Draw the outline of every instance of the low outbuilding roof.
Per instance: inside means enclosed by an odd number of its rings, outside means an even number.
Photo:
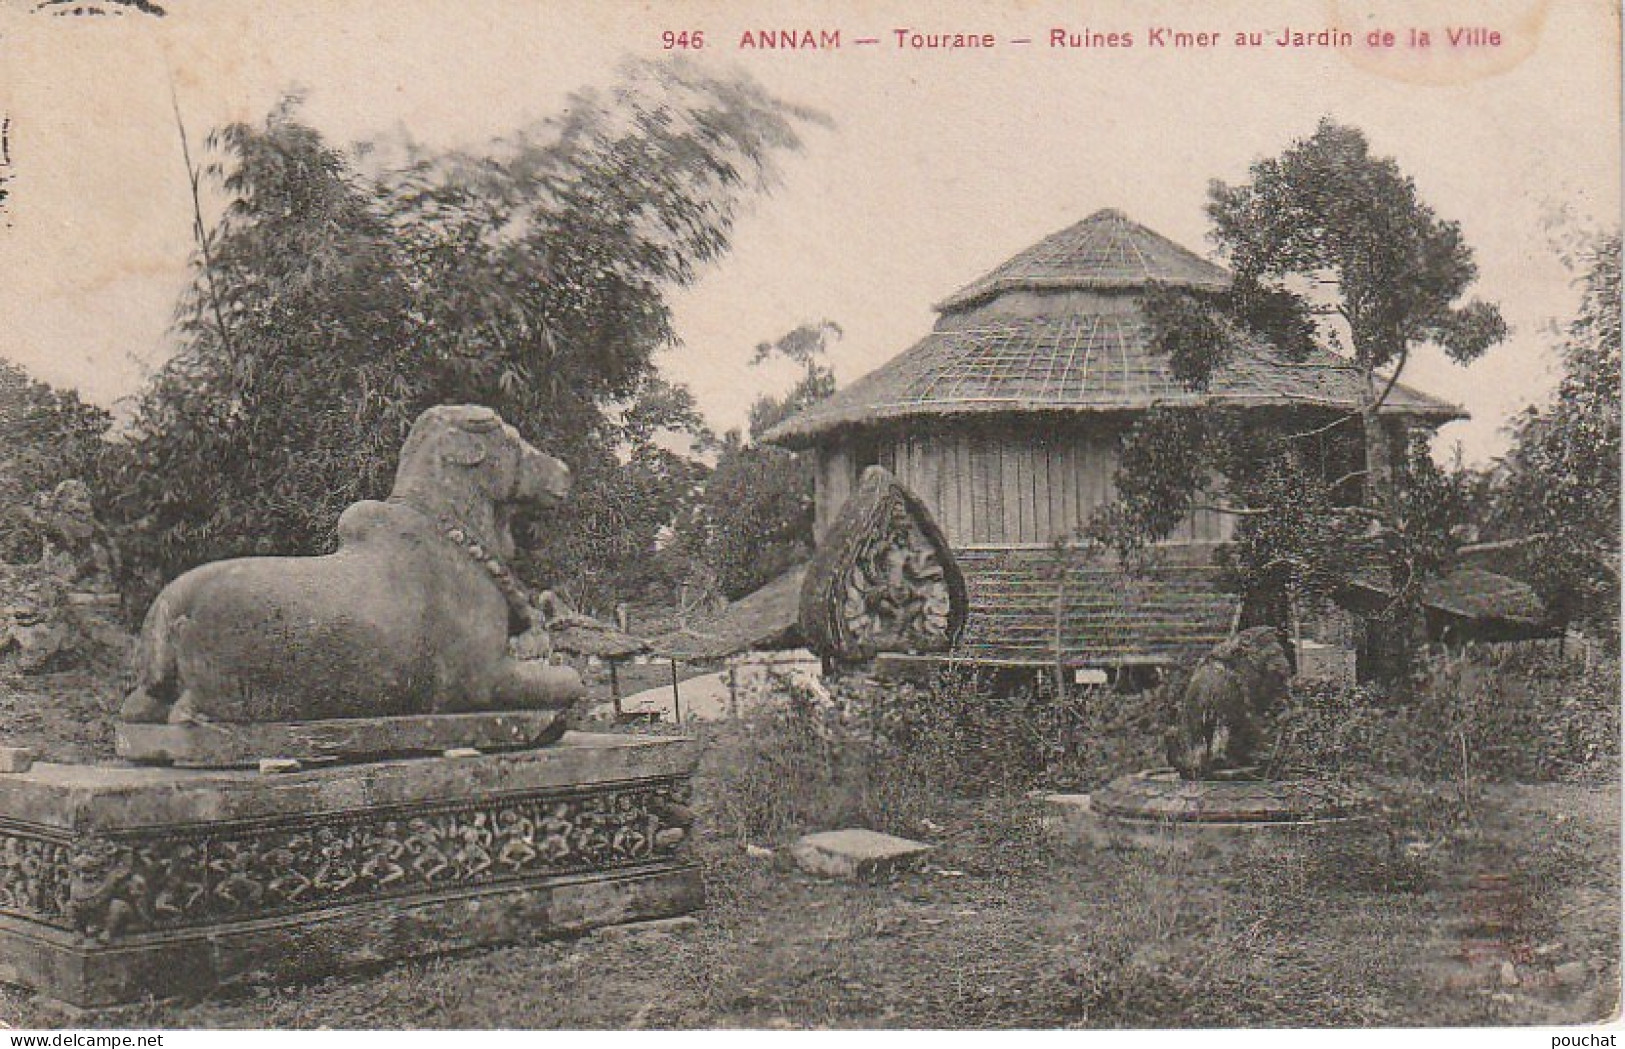
[[[749,650],[779,650],[800,647],[802,642],[799,624],[799,603],[801,589],[808,567],[805,563],[794,567],[761,588],[731,603],[720,614],[702,619],[652,640],[651,648],[657,656],[691,662],[716,662]]]

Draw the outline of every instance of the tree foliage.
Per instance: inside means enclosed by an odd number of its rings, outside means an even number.
[[[82,401],[75,392],[57,389],[33,379],[19,367],[0,358],[0,561],[29,562],[41,554],[40,537],[28,513],[39,497],[52,491],[62,480],[94,477],[111,421],[106,411]]]
[[[1373,156],[1363,131],[1323,118],[1314,135],[1293,145],[1280,156],[1255,162],[1247,182],[1233,187],[1217,181],[1211,185],[1208,213],[1215,225],[1215,238],[1234,269],[1237,299],[1279,322],[1316,309],[1313,297],[1291,285],[1330,290],[1331,338],[1342,346],[1365,380],[1367,395],[1360,409],[1366,432],[1368,506],[1378,509],[1392,503],[1394,479],[1378,413],[1416,345],[1434,344],[1459,363],[1471,363],[1507,334],[1497,307],[1479,300],[1459,301],[1478,276],[1472,253],[1457,222],[1441,219],[1391,157]]]
[[[1234,354],[1262,339],[1287,363],[1320,351],[1343,355],[1360,374],[1365,395],[1352,413],[1306,405],[1275,415],[1203,408],[1153,410],[1126,433],[1115,481],[1119,499],[1092,524],[1093,536],[1127,554],[1171,533],[1195,504],[1236,515],[1235,542],[1225,554],[1255,608],[1333,594],[1364,568],[1385,571],[1391,616],[1415,619],[1422,582],[1442,564],[1465,509],[1457,486],[1429,460],[1425,441],[1395,434],[1379,412],[1417,345],[1434,344],[1462,364],[1475,359],[1506,333],[1495,306],[1461,299],[1477,273],[1459,225],[1439,218],[1391,158],[1374,157],[1361,131],[1325,119],[1312,137],[1252,166],[1250,181],[1235,187],[1213,182],[1208,210],[1219,246],[1235,268],[1232,288],[1218,296],[1154,287],[1144,298],[1152,348],[1167,357],[1172,374],[1189,389],[1203,391]],[[1363,501],[1352,482],[1365,479]]]
[[[569,461],[581,482],[570,505],[534,529],[531,568],[548,570],[550,584],[593,583],[634,538],[644,554],[690,474],[656,450],[654,429],[695,430],[694,408],[654,373],[653,354],[676,343],[667,296],[727,250],[741,206],[773,183],[778,156],[799,147],[797,126],[818,116],[770,97],[748,79],[713,76],[684,64],[632,63],[612,89],[570,95],[561,117],[531,125],[477,153],[443,153],[412,146],[408,164],[368,175],[299,119],[292,99],[259,125],[233,124],[210,137],[217,161],[204,171],[231,200],[223,219],[201,235],[194,282],[178,309],[179,350],[144,392],[119,474],[116,516],[136,586],[145,588],[203,560],[252,552],[313,553],[325,548],[344,505],[386,493],[406,427],[430,404],[465,401],[493,406],[536,444]],[[641,503],[626,498],[641,478],[666,494]]]
[[[839,325],[829,321],[801,325],[775,341],[758,343],[752,365],[780,356],[803,365],[803,373],[783,397],[760,396],[750,409],[748,442],[735,430],[725,436],[714,471],[707,480],[682,539],[694,559],[705,565],[723,595],[733,600],[760,588],[809,555],[814,545],[814,467],[806,456],[760,442],[761,436],[780,422],[835,392],[835,375],[821,360],[828,342],[842,335]]]
[[[1598,240],[1585,261],[1582,305],[1559,348],[1564,372],[1550,405],[1527,410],[1513,425],[1514,446],[1505,461],[1506,482],[1497,504],[1506,524],[1529,541],[1524,549],[1523,568],[1550,604],[1567,617],[1576,618],[1617,638],[1620,582],[1621,392],[1621,238],[1617,231]]]

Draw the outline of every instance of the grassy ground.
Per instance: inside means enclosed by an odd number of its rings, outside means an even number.
[[[878,885],[815,880],[712,835],[696,842],[707,873],[709,904],[693,928],[534,943],[336,977],[312,986],[223,990],[201,1001],[139,1005],[95,1019],[96,1024],[193,1028],[1167,1027],[1184,1026],[1502,1025],[1595,1021],[1616,1011],[1619,985],[1619,786],[1564,785],[1486,787],[1474,800],[1472,820],[1451,830],[1409,818],[1395,852],[1377,835],[1322,849],[1289,843],[1238,859],[1090,850],[1050,842],[1039,830],[1040,803],[1029,799],[944,804],[915,835],[940,845],[925,868]],[[65,1020],[18,991],[0,992],[0,1021],[15,1026],[54,1025]],[[729,751],[725,736],[712,744],[699,788],[702,798]],[[1487,938],[1515,965],[1505,974],[1497,954],[1469,965],[1462,952]],[[1402,791],[1422,812],[1430,809],[1426,790],[1409,784]],[[1500,915],[1486,930],[1482,899],[1493,890]]]
[[[754,735],[749,721],[703,727],[706,757],[695,788],[702,821],[694,852],[706,871],[709,903],[691,928],[524,944],[334,977],[316,985],[223,989],[197,1001],[149,1003],[89,1018],[64,1016],[17,989],[0,989],[0,1025],[23,1026],[446,1028],[1425,1026],[1586,1022],[1616,1013],[1620,986],[1620,790],[1617,775],[1604,782],[1477,787],[1464,801],[1457,786],[1390,782],[1392,837],[1372,832],[1319,846],[1287,840],[1239,858],[1086,849],[1052,841],[1040,831],[1041,802],[1025,797],[956,802],[924,789],[878,800],[811,796],[761,825],[789,828],[811,811],[880,813],[880,828],[937,844],[927,866],[882,884],[843,884],[810,879],[782,863],[784,840],[769,857],[724,832],[785,794],[786,775],[808,792],[845,790],[844,765],[822,781],[807,768],[761,763],[762,752],[782,756],[779,738]],[[107,721],[123,693],[112,656],[107,665],[39,677],[0,676],[0,742],[32,744],[53,760],[110,760]],[[669,676],[668,665],[637,669]]]

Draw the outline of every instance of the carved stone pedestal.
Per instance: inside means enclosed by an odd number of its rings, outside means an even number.
[[[248,772],[35,764],[29,772],[0,776],[0,977],[82,1008],[199,992],[226,981],[309,978],[343,968],[688,913],[704,902],[699,870],[681,856],[691,826],[687,794],[698,751],[690,741],[572,733],[550,749],[464,758],[427,758],[352,765],[270,777]]]
[[[1184,853],[1200,849],[1235,855],[1257,848],[1272,849],[1287,841],[1305,842],[1370,833],[1377,806],[1375,796],[1355,786],[1312,777],[1277,780],[1183,780],[1173,769],[1156,769],[1118,778],[1093,795],[1057,794],[1047,797],[1046,827],[1059,840],[1091,847],[1143,849],[1160,852]]]

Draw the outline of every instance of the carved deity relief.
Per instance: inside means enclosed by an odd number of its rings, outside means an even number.
[[[922,502],[881,467],[870,467],[821,545],[808,572],[801,596],[801,626],[810,646],[821,655],[845,662],[863,662],[882,652],[922,653],[948,650],[963,627],[968,605],[964,581],[945,539]]]

